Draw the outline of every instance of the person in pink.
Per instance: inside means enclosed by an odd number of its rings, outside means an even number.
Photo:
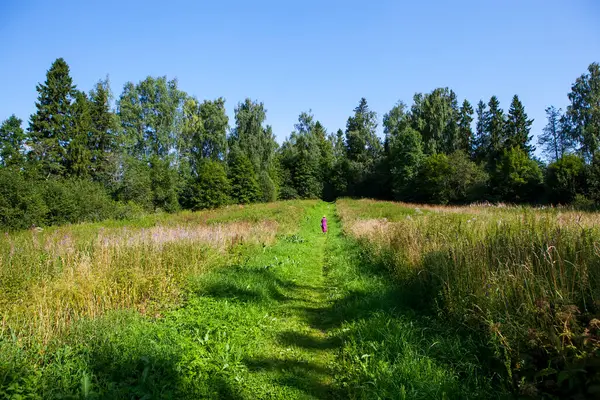
[[[326,216],[323,216],[322,221],[321,219],[321,224],[322,232],[325,233],[327,232],[327,221]]]

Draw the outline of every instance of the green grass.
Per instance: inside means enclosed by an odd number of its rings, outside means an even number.
[[[593,396],[600,392],[600,301],[600,265],[598,259],[599,215],[559,209],[540,210],[526,207],[444,207],[411,205],[386,202],[340,200],[338,206],[348,235],[354,237],[368,259],[380,264],[396,284],[407,303],[421,315],[437,315],[449,328],[470,331],[482,347],[477,354],[511,391],[527,398],[547,398],[575,396]]]
[[[160,316],[139,313],[131,309],[108,311],[101,315],[72,322],[71,327],[47,342],[25,341],[7,331],[0,337],[0,398],[176,398],[285,399],[338,398],[457,399],[502,397],[491,371],[482,360],[481,348],[477,338],[459,330],[447,329],[436,317],[414,311],[386,268],[369,259],[360,243],[343,235],[333,204],[306,202],[292,205],[296,211],[293,219],[282,206],[269,205],[272,215],[279,213],[288,221],[274,243],[238,244],[223,254],[222,265],[189,275],[180,307],[164,310]],[[319,231],[319,220],[323,214],[328,215],[330,231],[326,236]],[[214,220],[242,218],[237,212],[224,216],[214,211]],[[268,208],[262,205],[248,214],[267,217]],[[178,250],[189,254],[190,247]]]

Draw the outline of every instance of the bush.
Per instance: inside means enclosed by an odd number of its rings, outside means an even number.
[[[139,216],[144,211],[141,206],[133,202],[115,202],[109,195],[102,184],[85,180],[67,179],[40,180],[24,176],[22,172],[6,169],[0,169],[0,227],[11,230],[25,229],[34,225],[41,226],[89,221],[99,221],[110,218],[123,219]]]
[[[585,191],[586,179],[585,173],[586,169],[585,164],[583,159],[575,155],[566,155],[548,166],[546,176],[546,184],[550,201],[553,203],[567,204],[572,202],[578,194],[582,195]]]
[[[47,209],[47,213],[45,217],[44,223],[49,225],[71,223],[75,223],[87,221],[99,221],[114,217],[117,210],[117,205],[109,196],[104,189],[103,185],[89,181],[83,180],[49,180],[51,181],[41,182],[43,186],[43,196]]]
[[[48,209],[42,195],[41,186],[34,181],[27,180],[20,171],[7,168],[0,168],[0,227],[11,229],[24,229],[34,225],[43,225]]]
[[[493,186],[492,191],[503,200],[511,202],[534,202],[538,200],[543,189],[542,184],[543,177],[542,172],[537,162],[529,158],[527,154],[522,150],[518,148],[513,148],[504,152],[499,161],[494,172]]]
[[[458,151],[450,155],[440,154],[432,155],[426,158],[419,172],[418,180],[420,185],[419,192],[420,197],[425,201],[441,204],[470,202],[479,199],[483,194],[487,179],[487,175],[480,166],[469,160],[468,156],[463,151]]]

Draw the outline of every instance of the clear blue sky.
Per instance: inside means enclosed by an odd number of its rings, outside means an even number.
[[[118,98],[126,81],[138,82],[149,75],[177,78],[181,89],[201,99],[225,96],[232,125],[234,106],[246,97],[263,101],[268,110],[267,118],[280,142],[291,132],[300,112],[310,109],[330,132],[343,127],[361,97],[366,97],[372,109],[378,112],[379,120],[399,99],[411,105],[413,94],[446,85],[474,104],[495,94],[506,110],[513,95],[518,93],[534,123],[533,132],[537,134],[545,124],[544,108],[550,105],[565,108],[570,86],[592,61],[600,61],[600,0],[535,0],[330,1],[324,0],[282,1],[128,1],[34,1],[0,0],[0,121],[14,113],[26,122],[34,109],[36,83],[44,81],[46,71],[54,59],[62,56],[69,63],[74,81],[79,88],[87,91],[100,79],[109,74],[114,94]]]

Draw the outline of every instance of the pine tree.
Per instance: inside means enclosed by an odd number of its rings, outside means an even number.
[[[18,118],[13,114],[0,125],[0,167],[14,167],[19,168],[23,166],[24,160],[24,155],[25,133],[22,127],[22,120]]]
[[[505,146],[509,148],[515,147],[520,149],[530,156],[536,148],[530,144],[532,137],[530,134],[531,127],[533,120],[529,120],[523,106],[517,95],[514,94],[505,124],[505,130],[504,134],[505,138]]]
[[[488,124],[487,119],[488,116],[487,111],[487,105],[481,99],[477,105],[476,113],[477,117],[476,128],[475,132],[473,157],[476,162],[481,162],[488,158],[490,142],[490,139],[486,128]]]
[[[72,106],[73,128],[73,136],[67,146],[66,161],[66,175],[81,178],[87,178],[91,171],[91,152],[89,146],[89,140],[93,137],[92,126],[92,122],[90,112],[90,103],[85,93],[76,90],[75,96],[75,100]]]
[[[504,144],[504,138],[505,118],[498,99],[496,96],[492,96],[488,104],[489,109],[486,113],[485,120],[485,128],[486,134],[489,138],[489,147],[488,160],[491,164],[492,167],[502,154]]]
[[[369,163],[380,155],[382,148],[381,142],[376,134],[377,120],[377,114],[370,110],[365,98],[361,98],[359,104],[354,110],[354,116],[350,117],[347,122],[346,133],[347,156],[350,161],[354,161],[363,164]]]
[[[462,150],[469,156],[473,155],[474,148],[473,143],[474,142],[473,133],[471,126],[473,119],[473,109],[470,103],[465,98],[459,112],[458,125],[458,150]]]
[[[51,66],[47,73],[45,83],[37,85],[38,97],[36,104],[36,113],[31,116],[28,132],[28,146],[32,149],[28,154],[30,160],[40,173],[45,176],[58,175],[64,175],[67,170],[67,148],[73,136],[73,125],[72,104],[75,93],[75,87],[69,74],[69,68],[64,59],[58,58]]]
[[[367,102],[365,98],[361,98],[359,104],[354,110],[354,115],[348,119],[346,128],[345,137],[347,167],[346,172],[345,170],[348,194],[352,195],[369,196],[378,188],[374,187],[376,184],[372,178],[376,171],[376,167],[383,153],[383,148],[381,142],[376,134],[377,120],[377,114],[369,109]]]

